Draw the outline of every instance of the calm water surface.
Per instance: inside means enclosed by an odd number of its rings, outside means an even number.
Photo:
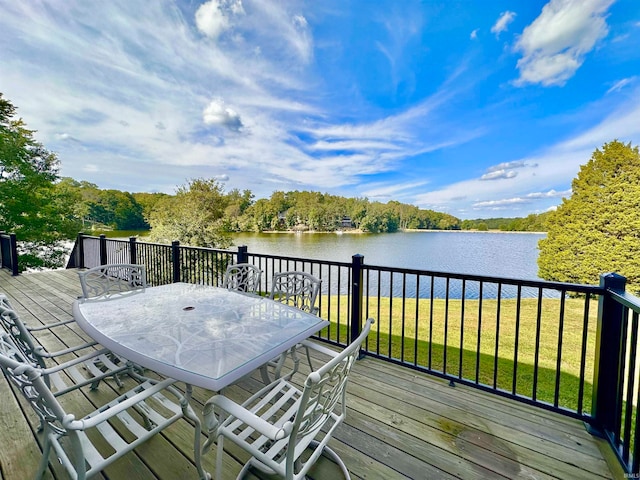
[[[468,274],[474,274],[521,279],[537,280],[538,241],[547,234],[529,233],[513,233],[429,231],[425,232],[401,232],[390,234],[285,234],[281,233],[265,234],[234,234],[234,245],[247,245],[249,252],[347,262],[356,254],[364,255],[366,264]]]

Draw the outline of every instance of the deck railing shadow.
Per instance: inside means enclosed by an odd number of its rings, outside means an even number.
[[[273,274],[284,270],[301,270],[323,279],[319,301],[320,315],[332,323],[316,337],[320,340],[342,347],[358,335],[364,318],[375,317],[376,325],[362,353],[413,369],[422,371],[514,400],[557,412],[584,421],[592,432],[607,439],[627,473],[640,476],[640,427],[637,413],[640,403],[638,338],[640,299],[625,292],[625,279],[613,273],[602,274],[600,285],[584,285],[366,265],[362,255],[354,255],[350,263],[252,253],[245,247],[238,247],[237,251],[188,247],[175,242],[169,245],[138,242],[136,238],[118,240],[79,234],[68,268],[86,268],[109,263],[140,263],[146,266],[149,285],[157,285],[181,281],[219,286],[228,263],[252,263],[263,270],[262,289],[269,291]]]

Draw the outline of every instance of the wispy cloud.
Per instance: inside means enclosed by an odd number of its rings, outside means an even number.
[[[494,200],[473,203],[472,208],[477,209],[487,209],[497,210],[502,209],[516,205],[527,204],[531,203],[535,200],[552,198],[553,199],[566,197],[571,195],[571,189],[559,192],[552,189],[545,192],[533,192],[521,197],[515,197],[506,199]]]
[[[622,90],[625,87],[635,82],[637,78],[636,76],[632,76],[634,77],[630,77],[622,79],[616,82],[608,89],[606,93],[608,94]]]
[[[526,27],[516,43],[515,50],[523,54],[516,64],[521,76],[516,80],[516,85],[541,84],[545,86],[562,85],[571,77],[582,64],[585,57],[608,32],[606,18],[607,10],[615,0],[588,0],[581,2],[570,0],[552,0],[544,6],[541,13],[532,24]]]
[[[380,201],[393,199],[396,200],[402,196],[406,192],[417,188],[421,188],[429,183],[426,181],[420,181],[418,182],[411,182],[396,184],[390,184],[376,183],[367,185],[363,185],[361,195],[371,199],[382,200]]]

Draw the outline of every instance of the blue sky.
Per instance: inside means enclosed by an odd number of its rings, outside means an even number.
[[[640,0],[463,1],[362,0],[284,1],[251,0],[171,1],[28,1],[0,4],[0,92],[13,103],[38,140],[60,157],[62,175],[127,192],[171,192],[194,177],[217,178],[226,188],[250,189],[257,198],[269,197],[274,190],[312,190],[385,202],[395,200],[467,218],[508,217],[544,212],[571,194],[571,182],[596,148],[613,139],[640,145]]]

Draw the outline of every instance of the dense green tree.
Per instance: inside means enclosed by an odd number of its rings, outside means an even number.
[[[547,219],[547,237],[540,241],[539,274],[541,278],[558,281],[598,284],[600,273],[616,272],[627,277],[629,291],[640,292],[640,197],[640,155],[637,147],[616,140],[604,145],[602,149],[596,149],[587,164],[583,165],[572,183],[572,196],[564,201]]]
[[[169,243],[177,239],[183,244],[192,246],[226,248],[231,245],[231,239],[225,229],[225,221],[224,214],[228,204],[228,199],[224,194],[222,187],[216,180],[199,178],[191,180],[187,185],[179,187],[175,196],[165,198],[159,202],[151,213],[149,219],[152,228],[150,240],[165,243]]]
[[[479,229],[479,225],[484,225],[489,230],[512,231],[541,232],[547,231],[545,222],[549,212],[538,214],[531,214],[523,218],[519,217],[513,218],[503,218],[469,219],[460,222],[459,228],[466,230],[470,230]]]
[[[228,206],[225,211],[226,230],[231,231],[241,231],[245,230],[245,226],[242,217],[248,208],[252,205],[254,196],[248,188],[242,192],[237,189],[232,189],[227,195]]]
[[[59,251],[55,246],[58,241],[75,237],[79,227],[79,219],[72,214],[74,198],[62,189],[57,189],[55,184],[58,179],[59,161],[55,155],[34,139],[34,131],[27,129],[22,119],[15,119],[16,109],[8,100],[3,99],[0,92],[0,228],[14,233],[21,242],[20,268],[48,266],[47,267],[59,266],[63,260]]]
[[[118,230],[128,230],[145,229],[150,228],[143,215],[143,207],[137,202],[131,193],[110,189],[108,190],[100,190],[96,200],[89,203],[89,215],[91,219],[97,222],[105,224]]]

